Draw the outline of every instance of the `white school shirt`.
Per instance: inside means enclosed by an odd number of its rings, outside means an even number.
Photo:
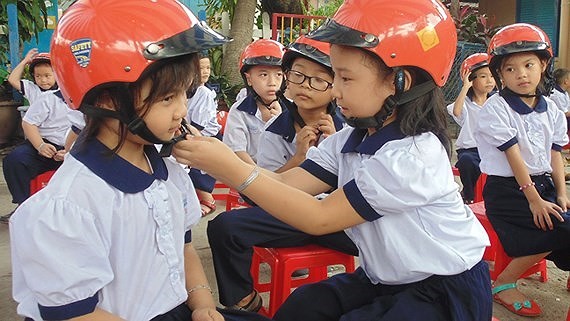
[[[71,126],[68,116],[69,109],[62,97],[60,91],[47,91],[42,93],[36,102],[32,103],[23,117],[23,121],[38,127],[40,136],[57,145],[63,146],[65,142],[67,133]]]
[[[518,143],[522,157],[530,175],[538,175],[552,172],[551,161],[551,149],[560,151],[562,147],[568,143],[566,118],[562,112],[556,107],[554,102],[547,97],[539,96],[537,105],[532,109],[525,104],[518,96],[504,93],[497,93],[489,98],[482,109],[479,116],[479,124],[476,131],[476,137],[481,160],[480,167],[482,172],[492,175],[512,178],[514,174],[503,151]]]
[[[422,280],[434,275],[454,275],[466,271],[481,261],[485,247],[490,244],[486,232],[468,207],[462,201],[452,174],[450,161],[444,148],[436,136],[430,132],[408,138],[402,134],[397,123],[390,123],[368,138],[363,129],[346,128],[327,138],[317,148],[311,147],[306,160],[301,166],[310,173],[333,187],[342,188],[351,205],[366,222],[344,230],[358,248],[361,267],[373,284],[405,284]]]
[[[72,127],[73,126],[74,127],[77,134],[82,130],[83,130],[86,124],[85,117],[85,115],[80,111],[69,108],[67,117]]]
[[[202,85],[197,88],[195,93],[192,97],[188,99],[187,104],[188,110],[186,118],[189,124],[197,128],[205,136],[216,136],[221,129],[221,125],[217,122],[216,115],[217,108],[216,97],[216,93],[205,86]]]
[[[294,125],[295,121],[289,110],[285,109],[281,114],[273,117],[267,122],[265,131],[261,134],[257,158],[257,164],[261,167],[271,171],[275,171],[287,163],[296,152],[296,134]],[[336,131],[340,131],[343,127],[344,123],[342,119],[335,114],[332,115]],[[318,145],[326,138],[322,134],[318,141]]]
[[[41,321],[40,309],[48,320],[69,319],[71,310],[81,314],[90,313],[96,306],[128,320],[145,321],[164,313],[185,302],[187,298],[184,269],[184,244],[192,239],[190,229],[200,219],[200,208],[191,180],[178,164],[159,157],[153,146],[145,146],[145,152],[154,174],[147,174],[118,156],[110,157],[101,153],[110,151],[96,140],[92,140],[81,150],[77,144],[46,187],[20,205],[10,221],[10,228],[14,299],[18,302],[17,314]]]
[[[554,101],[556,105],[563,113],[567,113],[569,111],[570,107],[570,97],[568,93],[558,86],[555,86],[555,87],[552,93],[549,97],[550,99]]]
[[[257,107],[255,99],[252,95],[248,95],[242,100],[235,102],[230,109],[227,119],[223,137],[223,142],[230,147],[233,152],[247,152],[254,161],[257,161],[257,157],[259,141],[261,134],[264,130],[265,122],[263,121],[261,112]],[[285,110],[284,105],[281,110]]]
[[[479,112],[481,109],[483,107],[474,102],[467,96],[464,101],[463,108],[461,113],[458,117],[453,114],[454,103],[447,106],[447,111],[461,128],[457,139],[455,145],[459,149],[477,148],[476,140],[474,136],[474,132],[477,125]]]
[[[28,101],[30,105],[34,103],[40,96],[45,91],[41,89],[38,85],[31,81],[26,79],[21,79],[20,82],[20,86],[21,90],[20,91],[22,94]]]

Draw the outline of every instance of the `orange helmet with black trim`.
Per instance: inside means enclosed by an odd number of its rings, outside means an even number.
[[[469,80],[473,80],[473,73],[478,70],[489,65],[489,58],[488,54],[484,53],[476,53],[467,57],[463,62],[460,69],[460,77],[466,74],[469,74]]]
[[[251,43],[242,51],[239,62],[239,69],[242,77],[249,67],[258,65],[281,66],[283,56],[285,48],[282,44],[274,40],[268,39],[260,39]]]
[[[59,22],[52,38],[51,54],[55,62],[54,71],[62,93],[69,107],[77,110],[84,102],[85,97],[92,89],[107,83],[130,83],[136,81],[149,66],[162,59],[194,53],[226,43],[229,39],[213,31],[195,17],[189,9],[176,0],[155,0],[151,1],[129,0],[79,0],[69,7]]]
[[[314,61],[331,69],[330,56],[330,45],[327,43],[308,38],[305,36],[300,36],[295,42],[288,46],[283,56],[282,65],[284,70],[290,69],[294,59],[300,57],[302,57]]]
[[[376,54],[388,67],[413,66],[421,69],[428,73],[438,86],[443,86],[447,80],[452,66],[456,50],[457,39],[455,25],[451,16],[445,7],[438,0],[346,0],[332,18],[307,36],[310,38],[336,44],[363,48]]]
[[[34,75],[34,71],[35,67],[39,64],[47,64],[51,65],[51,58],[49,53],[39,53],[34,56],[29,64],[29,71],[31,75]]]
[[[488,48],[489,60],[489,64],[492,70],[498,68],[501,60],[504,56],[515,53],[526,52],[536,52],[540,57],[548,60],[553,57],[551,43],[546,33],[540,28],[534,25],[526,23],[516,23],[504,27],[497,32],[491,39]]]

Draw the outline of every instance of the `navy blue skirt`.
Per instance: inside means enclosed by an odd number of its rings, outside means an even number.
[[[545,231],[541,230],[534,224],[532,212],[530,211],[529,204],[523,192],[519,190],[519,186],[514,177],[488,176],[483,192],[487,216],[498,236],[507,254],[512,257],[520,257],[552,251],[546,258],[554,262],[561,270],[570,270],[570,217],[569,213],[563,213],[564,222],[560,222],[552,216],[554,229]],[[543,199],[556,204],[556,191],[550,175],[545,174],[531,177],[539,194]]]

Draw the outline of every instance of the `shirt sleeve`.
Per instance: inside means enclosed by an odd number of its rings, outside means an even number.
[[[479,119],[477,129],[477,133],[478,137],[490,145],[495,147],[502,151],[517,143],[517,129],[510,124],[507,110],[508,106],[503,105],[500,101],[501,97],[496,94],[487,100],[484,106],[479,113]]]
[[[248,131],[247,126],[243,117],[244,112],[239,111],[236,107],[232,107],[229,112],[227,118],[226,125],[223,137],[223,142],[227,145],[235,152],[247,151],[247,141]]]
[[[567,120],[565,114],[560,109],[556,108],[552,108],[554,116],[553,119],[554,126],[553,145],[553,149],[561,151],[562,147],[569,143],[569,138],[567,134]],[[552,106],[550,105],[547,107],[549,108]]]
[[[11,239],[12,253],[16,254],[25,283],[35,295],[43,318],[48,319],[66,319],[92,312],[98,302],[97,295],[98,291],[112,281],[114,277],[109,259],[108,241],[99,232],[97,222],[93,215],[79,206],[60,199],[35,198],[23,203],[14,215],[11,225]],[[32,215],[35,213],[42,213],[42,215]]]
[[[31,104],[24,116],[23,120],[31,124],[36,126],[40,126],[50,117],[51,111],[49,107],[49,99],[48,95],[44,95]]]
[[[32,104],[36,101],[37,101],[40,96],[42,92],[42,91],[39,86],[38,86],[33,82],[29,80],[25,79],[20,80],[21,88],[21,92],[23,96],[27,99],[28,99],[29,103]]]
[[[257,160],[257,164],[261,167],[271,171],[275,171],[280,168],[286,163],[289,158],[284,153],[285,148],[281,146],[284,141],[280,136],[268,131],[265,131],[261,133],[258,149]]]
[[[450,104],[447,107],[448,114],[452,117],[457,124],[462,127],[465,121],[467,112],[467,109],[464,102],[462,111],[460,115],[459,116],[455,116],[453,112],[454,107],[454,103]]]

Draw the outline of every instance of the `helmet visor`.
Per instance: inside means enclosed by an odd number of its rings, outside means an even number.
[[[160,41],[149,44],[145,49],[143,54],[146,59],[153,60],[158,60],[197,52],[222,45],[233,40],[218,33],[207,26],[205,22],[201,21],[190,28],[171,37]]]
[[[506,55],[514,53],[523,52],[534,51],[546,50],[550,47],[546,42],[526,41],[517,41],[505,45],[499,46],[493,49],[490,53],[491,56],[499,56]]]
[[[312,46],[308,44],[298,43],[292,43],[288,49],[283,58],[283,66],[288,69],[292,67],[291,66],[292,60],[297,57],[301,57],[313,60],[318,63],[327,67],[331,67],[330,59],[328,55],[322,52],[317,48]]]
[[[379,44],[379,40],[377,36],[350,28],[338,23],[331,19],[327,19],[321,26],[307,35],[307,38],[329,43],[333,44],[365,48],[371,48],[375,47]]]

